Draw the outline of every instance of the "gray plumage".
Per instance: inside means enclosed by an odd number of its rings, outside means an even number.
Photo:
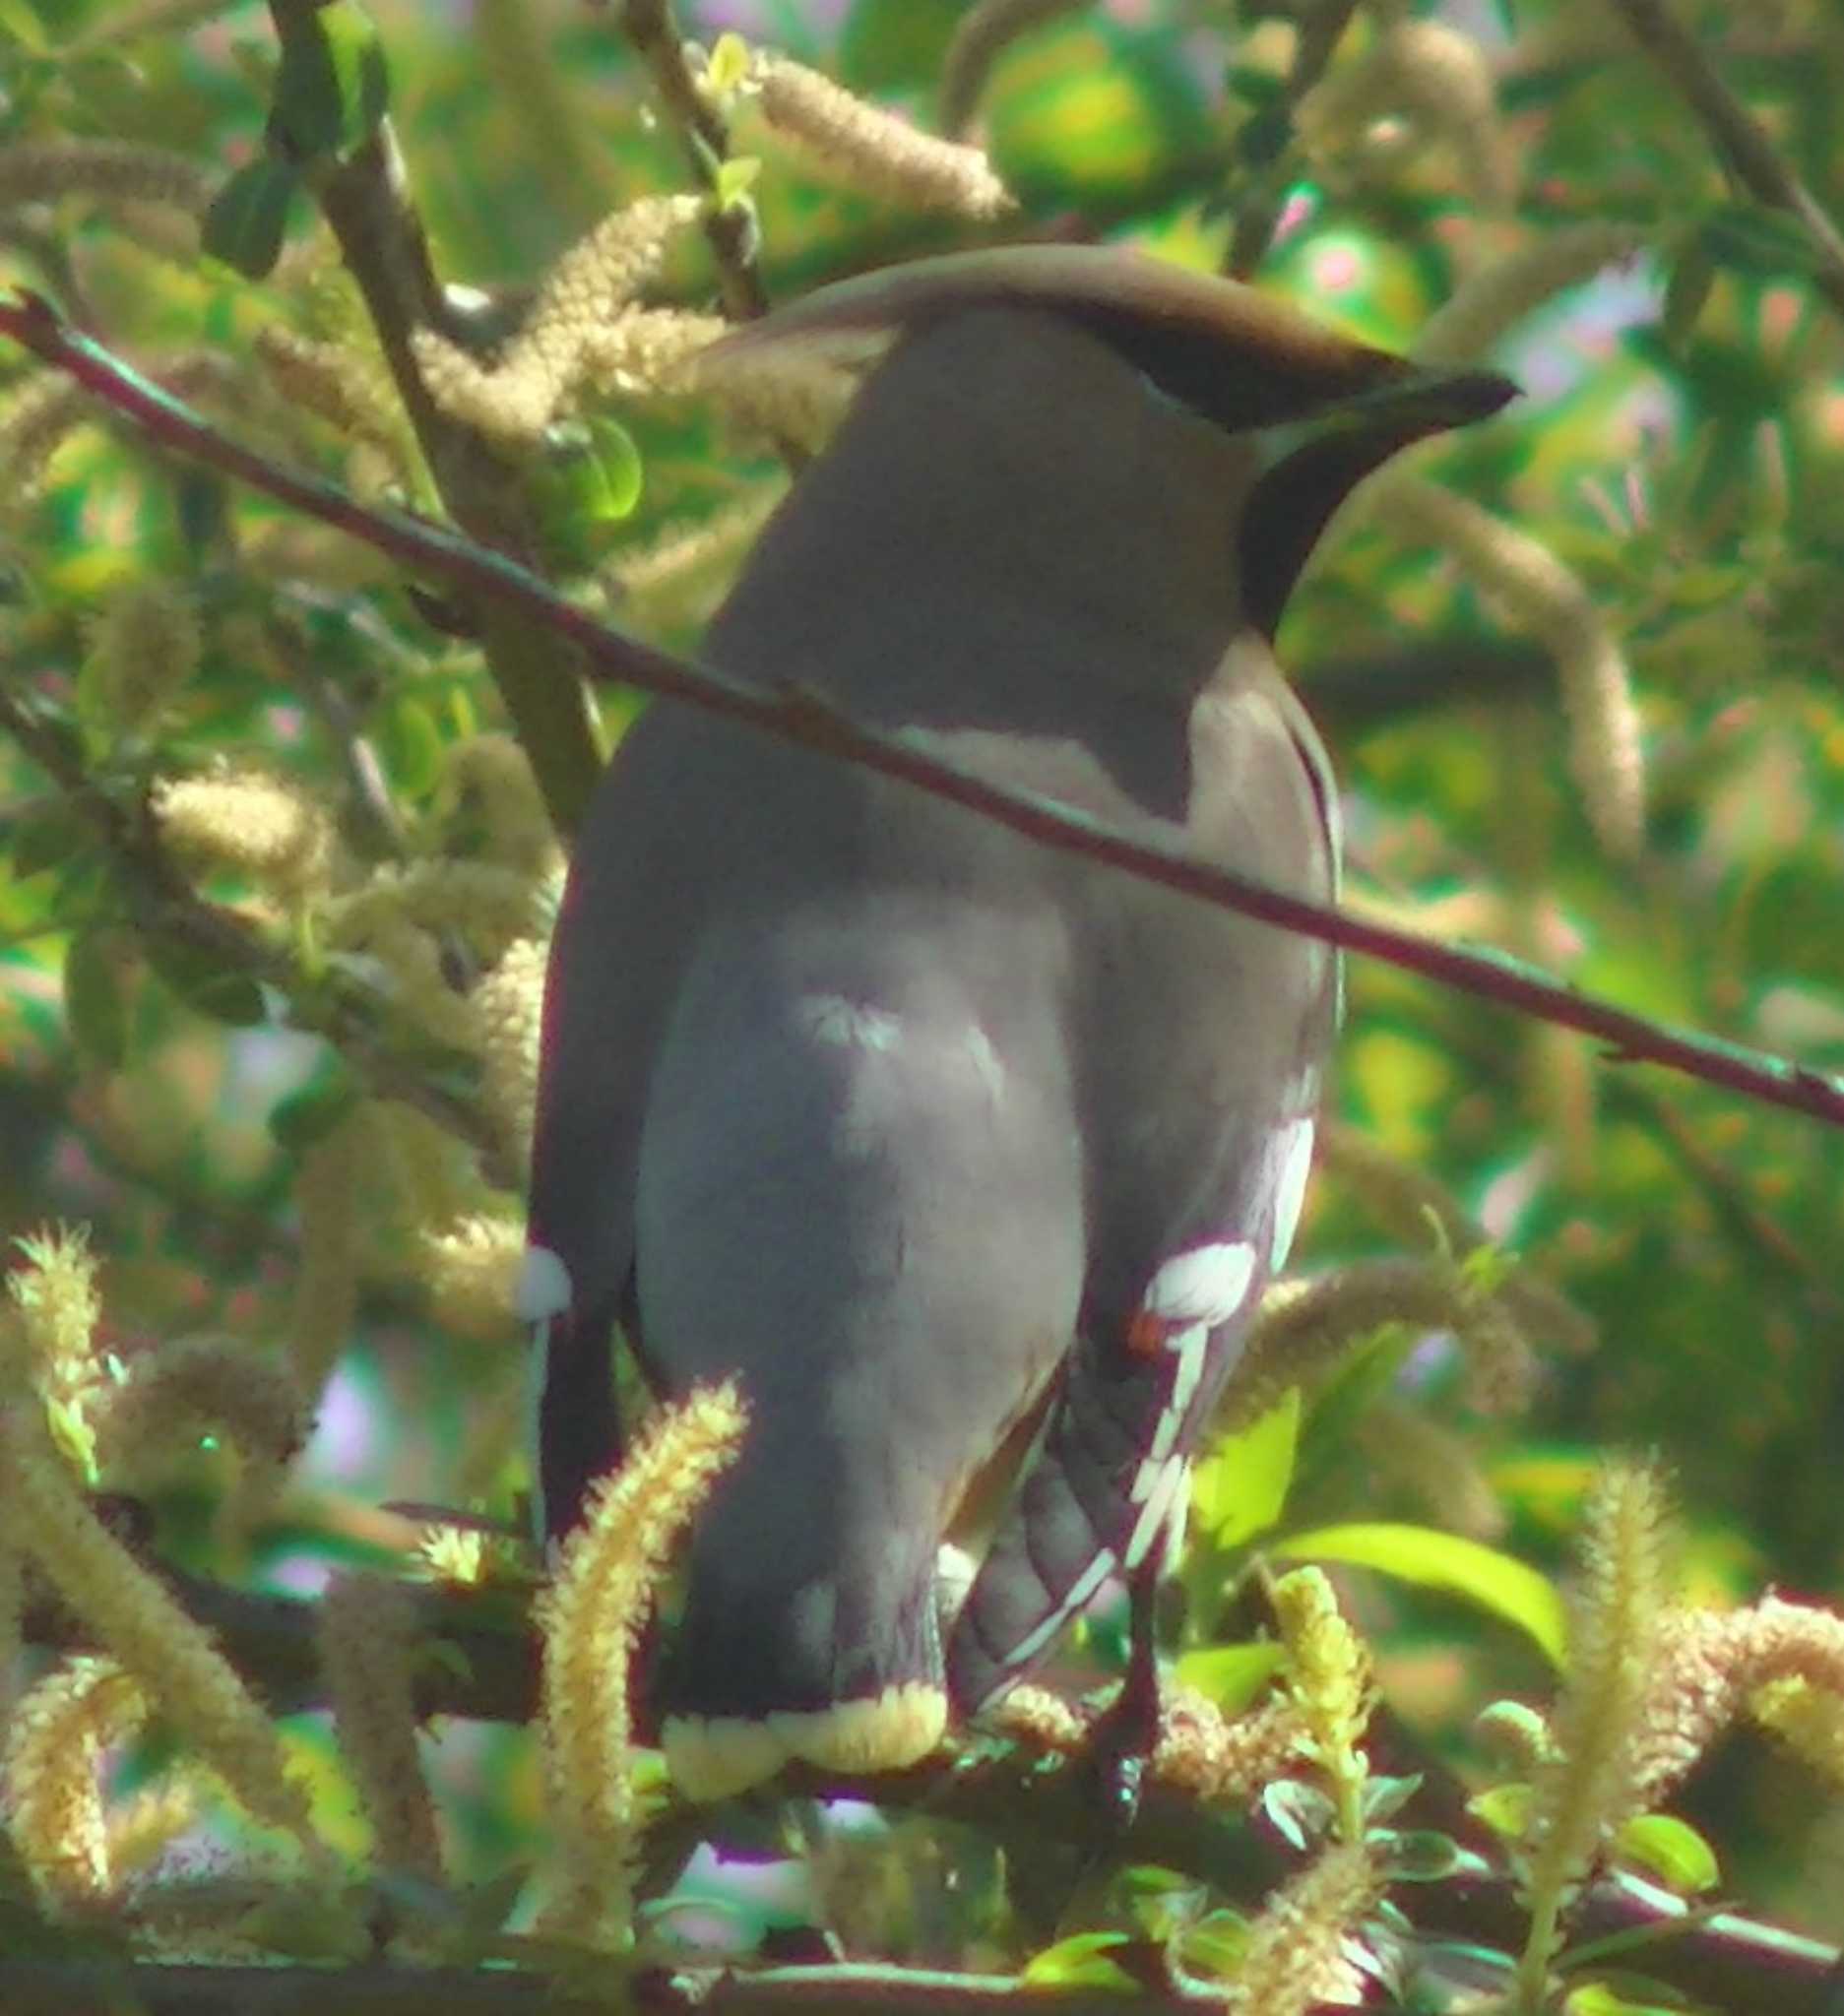
[[[533,1303],[548,1344],[538,1437],[546,1523],[561,1533],[616,1451],[606,1336],[618,1318],[658,1393],[737,1373],[751,1428],[693,1530],[683,1609],[659,1679],[669,1760],[694,1795],[725,1793],[795,1754],[838,1765],[903,1764],[1028,1669],[1110,1568],[1135,1569],[1182,1512],[1182,1459],[1233,1365],[1242,1328],[1291,1233],[1338,995],[1327,950],[1027,840],[894,782],[662,703],[626,735],[580,836],[551,961],[530,1238],[558,1262]],[[827,452],[798,477],[703,644],[709,662],[764,683],[809,686],[867,723],[910,731],[984,774],[1315,898],[1336,885],[1331,787],[1315,736],[1273,663],[1265,634],[1325,517],[1356,478],[1401,442],[1497,405],[1500,380],[1425,380],[1239,290],[1113,253],[1056,251],[939,260],[807,302],[742,342],[817,341],[888,320],[900,329]],[[983,1563],[944,1637],[935,1593],[937,1551],[952,1537]],[[1277,462],[1257,426],[1332,410],[1331,430]]]

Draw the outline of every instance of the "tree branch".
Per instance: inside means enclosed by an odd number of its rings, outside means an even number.
[[[1570,1918],[1570,1942],[1638,1937],[1633,1966],[1739,2016],[1836,2016],[1824,1999],[1836,1949],[1733,1913],[1695,1921],[1679,1898],[1643,1880],[1616,1871],[1594,1881]],[[1094,1789],[1078,1755],[1055,1759],[1016,1741],[984,1758],[936,1758],[904,1772],[855,1777],[795,1767],[782,1781],[790,1796],[862,1800],[975,1828],[1034,1863],[1062,1852],[1091,1853],[1095,1830]],[[529,1627],[502,1595],[433,1588],[416,1593],[416,1712],[523,1724],[536,1712],[538,1650]],[[717,1998],[749,2016],[760,1996],[763,2016],[842,2006],[894,2016],[940,2005],[952,1984],[970,2013],[1000,1995],[1030,1995],[1011,1981],[826,1968],[737,1976],[661,1977],[636,1999],[668,2010]],[[1120,1860],[1172,1867],[1251,1908],[1291,1872],[1272,1835],[1249,1825],[1241,1809],[1208,1802],[1186,1787],[1150,1779],[1132,1828],[1114,1844]],[[277,1714],[299,1713],[326,1703],[312,1603],[231,1590],[147,1557],[147,1565],[217,1638],[233,1665]],[[1400,1886],[1392,1893],[1420,1938],[1518,1949],[1527,1923],[1516,1886],[1501,1869],[1481,1875]],[[360,1968],[331,2006],[387,2016],[438,2008],[519,2011],[532,2006],[520,1976],[499,1976],[507,2000],[390,1999],[409,1976]],[[646,1894],[661,1893],[710,1827],[714,1809],[676,1805],[655,1822],[643,1842]],[[256,2016],[304,2006],[285,1999],[240,2001],[215,1984],[238,1981],[237,1970],[199,1970],[200,1998],[160,2000],[166,1971],[151,1971],[149,2013],[249,2009]],[[1397,1824],[1447,1830],[1465,1793],[1438,1761],[1419,1752],[1399,1759],[1428,1780]],[[86,1992],[83,1971],[21,1975],[0,1960],[0,2010],[81,2009],[81,2001],[25,2000],[40,1982]],[[29,1641],[63,1652],[88,1646],[80,1624],[64,1612],[38,1606],[25,1619]],[[134,1499],[109,1499],[117,1523],[151,1525]],[[1141,2006],[1155,2013],[1190,1998],[1155,1995]],[[280,1998],[289,1971],[262,1971]],[[317,1975],[329,1993],[346,1976]],[[1105,1995],[1095,2009],[1120,2006]]]
[[[649,1970],[631,1976],[628,1994],[616,1999],[607,1990],[574,1993],[542,1974],[365,1965],[342,1968],[171,1965],[20,1959],[0,1962],[0,2004],[10,2016],[108,2016],[127,2005],[147,2016],[322,2016],[329,2008],[347,2016],[606,2016],[612,2008],[656,2013],[661,2016],[956,2016],[1047,2008],[1059,2016],[1183,2016],[1224,2007],[1221,1991],[1206,1988],[1108,1989],[1027,1984],[1012,1977],[951,1974],[882,1965],[839,1964],[755,1970]]]
[[[1375,959],[1519,1013],[1595,1038],[1623,1061],[1648,1061],[1767,1104],[1844,1127],[1844,1079],[1712,1036],[1679,1030],[1582,993],[1501,951],[1467,951],[1266,886],[1253,878],[1199,860],[1180,847],[1108,828],[1055,800],[1006,788],[935,752],[926,735],[879,732],[858,724],[809,690],[772,690],[688,662],[596,621],[517,561],[426,522],[362,506],[335,484],[276,463],[219,433],[167,393],[70,326],[38,295],[0,297],[0,333],[70,375],[162,446],[196,458],[366,542],[419,574],[435,576],[500,611],[513,626],[570,643],[597,678],[631,684],[894,779],[962,805],[1046,846],[1112,866],[1229,911]]]
[[[1228,278],[1250,281],[1268,250],[1282,215],[1287,189],[1296,177],[1299,161],[1293,139],[1293,120],[1301,102],[1319,82],[1356,10],[1358,0],[1317,0],[1300,16],[1293,59],[1278,102],[1255,115],[1265,122],[1284,122],[1288,143],[1278,159],[1258,175],[1250,197],[1239,205],[1231,239],[1221,269]]]
[[[752,206],[720,201],[719,171],[730,155],[730,131],[722,110],[699,87],[685,58],[685,46],[669,0],[621,0],[619,11],[621,32],[639,60],[647,67],[665,114],[679,138],[688,172],[707,200],[703,228],[718,269],[726,311],[732,320],[753,320],[766,312],[768,303],[758,265],[758,226]]]
[[[1812,281],[1836,311],[1844,315],[1844,236],[1822,206],[1788,165],[1768,134],[1729,89],[1703,43],[1681,25],[1665,0],[1609,0],[1637,42],[1689,104],[1743,187],[1764,206],[1792,215],[1805,229],[1816,256]]]
[[[359,288],[397,389],[445,506],[459,527],[478,542],[529,564],[536,550],[535,533],[517,474],[477,432],[450,417],[435,405],[422,381],[410,341],[414,329],[429,327],[465,346],[478,339],[456,315],[433,270],[423,227],[411,202],[407,172],[388,119],[347,158],[316,165],[315,190],[347,267]],[[511,716],[554,825],[565,838],[573,833],[601,769],[593,706],[570,656],[556,634],[535,633],[500,601],[489,601],[480,612],[480,642],[488,667]],[[318,0],[271,0],[271,12],[282,45],[319,36]]]

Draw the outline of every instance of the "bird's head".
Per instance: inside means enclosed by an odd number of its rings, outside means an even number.
[[[1027,510],[1053,539],[1101,503],[1124,540],[1147,536],[1180,549],[1189,534],[1209,541],[1217,570],[1226,539],[1235,563],[1218,577],[1235,595],[1241,622],[1268,636],[1327,521],[1358,482],[1406,445],[1495,412],[1518,389],[1493,371],[1431,369],[1332,331],[1262,291],[1119,248],[1038,245],[954,254],[896,267],[832,285],[729,336],[709,352],[714,369],[793,348],[871,365],[845,439],[889,467],[889,481],[943,526]]]

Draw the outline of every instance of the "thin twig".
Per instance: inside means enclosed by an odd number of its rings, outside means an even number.
[[[315,190],[348,269],[360,290],[398,392],[447,511],[473,538],[529,563],[536,555],[536,536],[521,482],[484,440],[438,409],[421,380],[410,338],[425,326],[466,345],[471,334],[455,315],[432,266],[425,232],[411,199],[408,175],[390,124],[386,119],[350,154],[316,170]],[[494,602],[481,614],[480,643],[491,674],[512,718],[554,824],[564,837],[572,834],[602,767],[590,698],[554,636],[535,636]],[[318,0],[271,0],[271,13],[284,49],[296,40],[318,51]]]
[[[1678,21],[1666,0],[1609,0],[1637,42],[1691,106],[1742,186],[1764,206],[1793,215],[1805,229],[1816,256],[1812,281],[1836,310],[1844,314],[1844,233],[1785,160],[1769,135],[1730,90],[1705,46]]]
[[[1289,123],[1288,144],[1280,159],[1259,176],[1251,196],[1240,205],[1221,270],[1228,276],[1244,282],[1252,277],[1268,250],[1281,216],[1286,193],[1295,178],[1292,119],[1300,103],[1320,80],[1357,8],[1358,0],[1320,0],[1300,18],[1293,58],[1280,100],[1255,115],[1266,120],[1285,118]]]
[[[731,149],[728,123],[718,103],[698,86],[686,58],[685,44],[668,0],[624,0],[619,10],[622,34],[650,73],[665,115],[679,138],[682,153],[693,181],[707,199],[703,226],[718,269],[726,310],[731,320],[751,320],[765,314],[768,304],[758,266],[758,228],[752,206],[720,201],[719,176]]]
[[[1200,860],[1178,846],[1111,829],[1053,799],[1008,788],[930,751],[924,738],[864,728],[809,690],[767,688],[680,659],[598,622],[507,556],[407,515],[371,510],[323,478],[286,469],[223,435],[102,346],[68,327],[45,300],[31,294],[0,298],[0,332],[58,366],[166,448],[190,455],[374,546],[413,570],[453,584],[536,633],[572,643],[598,678],[643,688],[898,780],[971,809],[1046,846],[1117,868],[1229,911],[1378,960],[1504,1007],[1596,1039],[1621,1060],[1652,1062],[1765,1103],[1844,1127],[1844,1079],[1718,1038],[1675,1029],[1580,992],[1503,952],[1461,949],[1272,888],[1246,875]]]

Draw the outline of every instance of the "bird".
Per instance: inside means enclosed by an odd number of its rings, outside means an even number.
[[[617,1329],[657,1401],[733,1378],[749,1417],[739,1453],[698,1513],[650,1693],[670,1776],[692,1800],[731,1796],[799,1762],[846,1773],[907,1768],[1033,1670],[1111,1578],[1152,1585],[1182,1525],[1190,1457],[1296,1230],[1342,994],[1332,949],[1014,832],[913,786],[673,702],[656,701],[622,738],[580,826],[548,961],[521,1306],[537,1351],[536,1495],[542,1533],[561,1543],[623,1446],[610,1360]],[[1259,290],[1117,246],[1034,245],[942,255],[831,284],[724,339],[725,356],[830,355],[868,361],[844,420],[781,501],[700,645],[705,663],[767,689],[805,694],[988,781],[1309,899],[1333,898],[1339,877],[1339,805],[1325,751],[1272,653],[1282,607],[1328,519],[1356,482],[1406,444],[1494,412],[1516,388],[1491,371],[1431,371],[1330,330]]]

